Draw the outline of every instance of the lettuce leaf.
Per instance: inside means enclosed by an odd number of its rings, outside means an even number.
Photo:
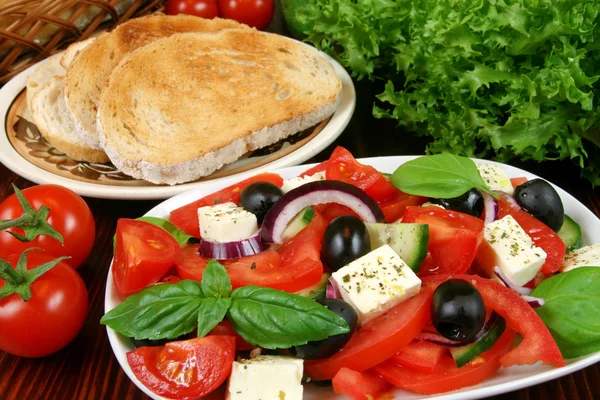
[[[428,153],[452,152],[461,155],[491,158],[506,162],[515,159],[542,161],[570,159],[582,168],[582,175],[595,186],[600,185],[600,108],[598,102],[600,86],[600,0],[579,1],[555,0],[359,0],[308,0],[293,14],[305,27],[306,39],[333,56],[349,69],[356,79],[387,80],[384,92],[378,95],[372,112],[376,118],[393,118],[417,134],[431,136]]]

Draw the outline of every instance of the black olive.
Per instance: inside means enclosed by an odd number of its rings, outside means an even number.
[[[357,217],[350,215],[345,215],[336,218],[330,222],[324,234],[322,243],[321,258],[334,272],[351,262],[371,251],[370,240],[369,234],[363,222]]]
[[[475,189],[472,189],[459,197],[447,199],[431,199],[429,202],[440,205],[447,209],[465,213],[481,219],[484,209],[484,201],[483,197],[479,191]]]
[[[328,357],[334,354],[343,348],[350,339],[356,327],[358,317],[356,311],[349,304],[342,300],[331,298],[323,298],[315,301],[325,306],[331,311],[341,316],[348,323],[350,330],[348,333],[331,336],[324,340],[309,342],[306,345],[296,346],[290,350],[296,357],[304,359],[319,359]]]
[[[528,181],[516,187],[514,196],[518,204],[526,211],[531,214],[556,232],[560,229],[564,221],[564,208],[562,202],[558,193],[549,183],[541,179],[537,178]]]
[[[282,190],[277,186],[269,182],[255,182],[243,189],[240,195],[240,205],[246,210],[256,215],[258,223],[261,224],[264,218],[267,213],[283,194]]]
[[[433,325],[440,335],[448,339],[457,341],[463,343],[469,343],[483,327],[485,322],[486,310],[482,297],[475,287],[467,281],[459,279],[451,279],[438,286],[433,295],[432,301],[431,312]]]

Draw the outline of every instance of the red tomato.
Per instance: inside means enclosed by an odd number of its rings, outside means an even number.
[[[352,155],[349,151],[342,147],[338,146],[333,151],[328,163],[326,171],[326,179],[331,180],[337,180],[349,183],[362,189],[374,199],[380,201],[390,198],[396,194],[397,190],[381,173],[371,166],[360,164]]]
[[[261,30],[267,29],[274,15],[274,4],[273,0],[218,0],[218,6],[221,17],[235,20],[239,22]]]
[[[142,383],[156,394],[175,399],[196,399],[214,391],[229,377],[235,354],[235,338],[231,336],[208,336],[183,341],[169,342],[165,346],[147,347],[141,347],[127,353],[127,360],[134,374]]]
[[[64,262],[59,262],[56,266],[41,276],[31,284],[31,298],[26,302],[17,294],[12,294],[0,300],[0,350],[22,357],[43,357],[59,351],[72,341],[81,329],[88,311],[88,295],[84,282],[75,270]],[[27,253],[27,269],[30,270],[44,263],[54,260],[54,256],[38,251],[33,250]],[[8,262],[15,266],[19,257],[15,254],[7,257]],[[5,281],[0,278],[0,287],[5,286]]]
[[[425,197],[410,195],[397,190],[395,194],[390,198],[379,202],[379,205],[385,217],[387,223],[391,223],[396,221],[403,217],[406,208],[410,206],[419,206],[429,200]]]
[[[78,195],[69,189],[56,185],[41,185],[22,190],[23,194],[36,211],[43,205],[47,206],[50,210],[47,222],[64,237],[64,246],[58,240],[46,235],[41,235],[28,242],[21,242],[6,231],[0,232],[0,258],[5,259],[10,253],[21,254],[26,248],[35,247],[42,248],[49,254],[57,258],[63,256],[70,256],[71,258],[65,262],[75,268],[79,267],[87,258],[93,246],[95,235],[95,224],[93,216],[86,202]],[[23,212],[15,193],[0,203],[0,220],[12,220],[22,216]],[[9,230],[22,235],[24,234],[21,229],[11,228]]]
[[[518,177],[514,178],[511,178],[511,183],[513,187],[514,188],[528,181],[529,180],[525,177]]]
[[[412,342],[391,358],[391,361],[401,366],[414,371],[429,373],[433,372],[443,356],[447,351],[447,347],[424,341],[417,340]]]
[[[375,400],[381,397],[385,399],[386,393],[393,387],[390,384],[373,371],[369,370],[362,372],[355,371],[347,368],[341,368],[332,380],[333,388],[336,393],[344,395],[354,400]]]
[[[501,366],[506,367],[514,365],[529,365],[540,361],[544,364],[560,367],[566,365],[557,345],[548,329],[539,316],[523,298],[514,291],[497,282],[474,275],[452,275],[452,278],[465,280],[473,284],[481,295],[487,308],[491,309],[505,319],[508,326],[519,333],[523,338],[520,344],[501,358]],[[449,277],[443,276],[432,276],[422,279],[423,285],[434,289]]]
[[[449,355],[445,355],[433,372],[429,373],[418,372],[396,365],[392,359],[375,367],[374,371],[380,374],[386,380],[397,387],[414,392],[426,394],[444,393],[480,383],[493,376],[500,367],[500,359],[511,349],[515,336],[515,332],[508,328],[491,349],[479,356],[463,367],[458,368],[453,360]]]
[[[326,171],[329,161],[325,161],[320,163],[315,166],[310,168],[304,172],[299,175],[299,177],[311,176],[319,172],[321,172]]]
[[[313,208],[329,223],[334,219],[340,216],[347,215],[352,215],[361,218],[351,209],[343,205],[336,203],[328,203],[324,204],[314,205]]]
[[[546,252],[547,256],[546,260],[542,267],[541,272],[546,274],[553,273],[559,270],[565,255],[566,247],[561,238],[550,228],[536,218],[521,209],[514,206],[500,198],[498,201],[499,208],[498,213],[498,218],[502,218],[507,215],[511,215],[517,222],[527,233],[531,238],[536,246],[541,248]]]
[[[358,371],[364,371],[388,359],[399,351],[411,341],[423,328],[430,319],[430,308],[432,291],[425,288],[417,295],[397,305],[386,313],[375,319],[370,321],[354,334],[344,348],[329,358],[317,360],[305,360],[305,374],[313,379],[320,380],[332,379],[343,366]]]
[[[239,205],[241,191],[247,186],[252,183],[260,181],[273,183],[279,187],[283,186],[283,180],[279,175],[271,173],[264,173],[249,178],[211,194],[170,212],[169,221],[190,235],[199,238],[200,233],[197,209],[206,206],[229,202],[233,202]]]
[[[128,219],[119,219],[117,223],[115,255],[112,267],[113,277],[115,286],[120,294],[128,294],[136,292],[159,281],[176,261],[180,252],[179,244],[168,232],[157,226],[147,222]]]
[[[459,212],[432,206],[430,207],[408,207],[405,212],[402,221],[408,223],[424,223],[429,225],[428,256],[421,266],[418,276],[427,276],[437,274],[464,273],[468,270],[474,259],[481,240],[484,225],[481,219]]]
[[[246,351],[251,350],[258,347],[249,343],[238,334],[234,329],[230,321],[225,319],[216,325],[207,335],[231,336],[235,337],[236,350]]]
[[[164,7],[165,14],[170,15],[184,14],[197,16],[203,18],[212,19],[218,16],[219,12],[216,0],[167,0]]]

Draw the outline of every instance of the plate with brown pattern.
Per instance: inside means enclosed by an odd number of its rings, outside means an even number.
[[[166,199],[190,189],[225,180],[238,181],[245,176],[255,175],[260,172],[299,164],[313,157],[332,143],[343,131],[349,122],[355,107],[355,91],[351,78],[342,66],[331,58],[325,55],[331,62],[342,83],[339,105],[335,113],[328,119],[306,130],[291,136],[265,148],[249,152],[236,161],[223,167],[212,174],[195,181],[171,186],[153,184],[149,182],[133,178],[123,173],[110,163],[92,163],[76,161],[70,158],[55,148],[44,139],[34,122],[26,103],[26,87],[27,79],[36,66],[31,67],[18,75],[0,89],[0,123],[3,129],[0,133],[0,162],[17,174],[38,184],[57,184],[67,187],[83,196],[116,199]]]

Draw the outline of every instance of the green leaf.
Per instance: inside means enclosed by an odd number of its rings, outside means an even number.
[[[246,286],[235,290],[232,295],[232,303],[227,315],[235,330],[248,342],[268,349],[283,348],[305,344],[309,341],[322,340],[330,336],[349,332],[349,326],[343,318],[311,299],[273,289],[254,286]]]
[[[536,309],[536,311],[542,319],[556,341],[564,357],[569,358],[578,357],[600,351],[600,267],[582,267],[556,275],[544,281],[532,292],[532,296],[544,298],[545,302],[544,306]]]
[[[214,328],[217,324],[223,320],[231,304],[231,298],[221,298],[209,297],[202,301],[198,315],[198,337],[203,337]]]
[[[188,234],[184,231],[178,228],[173,224],[169,221],[161,218],[148,216],[143,216],[136,219],[138,220],[147,222],[160,227],[167,231],[167,232],[173,236],[180,246],[182,246],[188,243],[190,239],[194,239],[194,237]],[[116,235],[113,238],[113,248],[116,248]]]
[[[438,155],[420,157],[405,163],[398,167],[392,175],[392,184],[403,192],[415,195],[437,198],[455,198],[474,188],[478,189],[496,196],[483,180],[474,162],[468,158],[449,154],[440,154]]]
[[[174,338],[190,332],[196,328],[198,319],[198,311],[203,298],[201,283],[190,280],[184,280],[174,284],[161,284],[148,287],[126,298],[126,300],[103,316],[100,323],[105,325],[127,337],[134,337],[140,339],[167,339]]]
[[[229,297],[232,290],[231,282],[226,270],[222,265],[215,260],[210,260],[203,272],[201,284],[203,292],[205,297]]]

